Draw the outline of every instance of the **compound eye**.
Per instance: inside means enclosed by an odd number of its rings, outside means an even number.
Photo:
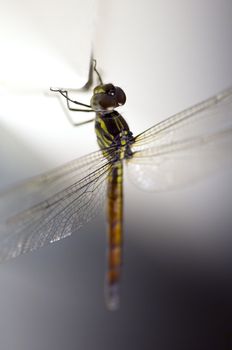
[[[111,96],[115,96],[116,94],[116,90],[113,84],[107,84],[106,87],[107,87],[106,91],[107,95]]]
[[[117,101],[119,105],[124,105],[126,101],[126,96],[124,92],[121,88],[117,87],[116,88],[116,95]]]
[[[107,94],[111,96],[115,96],[115,90],[110,90],[110,92],[109,90]]]

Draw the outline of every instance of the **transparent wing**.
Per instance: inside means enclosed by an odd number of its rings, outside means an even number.
[[[105,180],[111,167],[110,154],[109,150],[108,160],[102,155],[102,151],[99,151],[71,162],[55,170],[23,183],[0,196],[0,261],[6,260],[26,252],[34,250],[45,245],[61,239],[69,235],[80,228],[84,223],[90,220],[104,197]]]
[[[232,87],[215,96],[184,111],[173,116],[149,129],[135,138],[135,142],[132,146],[133,158],[128,161],[128,170],[133,182],[143,189],[160,191],[165,190],[170,190],[193,182],[212,172],[231,165],[232,127]]]
[[[98,151],[69,162],[46,173],[23,182],[0,194],[0,218],[14,215],[18,213],[19,209],[22,211],[30,207],[35,205],[68,187],[72,182],[77,182],[84,177],[105,164],[106,160],[101,151]]]

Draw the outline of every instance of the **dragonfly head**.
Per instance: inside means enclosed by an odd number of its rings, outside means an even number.
[[[112,84],[105,84],[103,85],[98,85],[98,86],[94,88],[93,93],[90,103],[92,109],[97,112],[99,111],[103,112],[104,111],[112,111],[116,108],[120,106],[125,104],[126,100],[126,96],[123,90],[119,87],[115,86]]]

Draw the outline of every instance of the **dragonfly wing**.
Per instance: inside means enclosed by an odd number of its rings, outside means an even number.
[[[102,201],[105,188],[105,180],[111,167],[110,155],[107,161],[101,151],[92,154],[69,163],[62,167],[24,183],[5,193],[0,196],[0,261],[6,260],[26,252],[34,250],[45,245],[61,239],[78,230],[83,224],[91,219],[95,213],[97,208]],[[28,202],[24,199],[29,198]]]
[[[101,151],[97,151],[88,155],[69,162],[48,172],[23,182],[0,194],[0,219],[15,215],[20,211],[25,210],[41,202],[66,188],[71,184],[77,182],[106,163],[106,160]]]
[[[166,120],[135,137],[135,142],[132,146],[133,157],[128,161],[129,173],[134,183],[143,189],[160,191],[173,189],[193,182],[212,172],[231,165],[231,157],[230,152],[232,144],[232,88],[221,93]]]

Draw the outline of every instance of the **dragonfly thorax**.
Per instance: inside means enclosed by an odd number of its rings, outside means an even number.
[[[126,100],[126,96],[123,90],[119,87],[115,86],[112,84],[105,84],[101,85],[98,85],[98,86],[94,88],[92,97],[90,103],[92,109],[97,112],[112,111],[116,108],[120,106],[125,104]]]
[[[114,111],[108,113],[100,112],[96,113],[95,124],[95,130],[97,137],[97,141],[101,149],[105,149],[109,148],[113,146],[115,151],[115,157],[119,159],[127,158],[131,157],[132,154],[130,150],[130,145],[134,142],[134,138],[132,132],[131,132],[127,123],[120,113],[114,110]]]

